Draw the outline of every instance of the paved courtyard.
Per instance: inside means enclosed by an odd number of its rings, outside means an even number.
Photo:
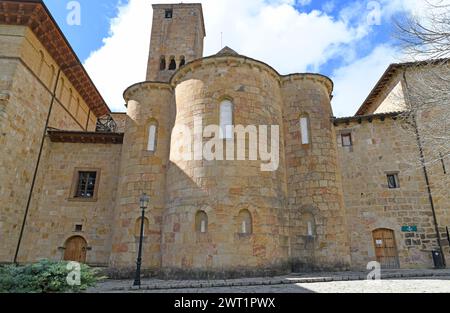
[[[170,289],[164,290],[145,290],[140,292],[147,293],[253,293],[257,294],[262,293],[450,293],[450,277],[446,279],[428,279],[412,280],[408,279],[402,280],[389,280],[377,282],[363,281],[330,282],[322,283],[311,283],[287,285],[253,286],[206,288],[179,289],[177,290]]]
[[[387,271],[382,274],[382,281],[366,281],[367,273],[359,272],[331,273],[305,274],[295,274],[277,277],[227,280],[201,281],[165,281],[153,279],[142,280],[142,288],[138,290],[132,287],[132,280],[113,281],[108,280],[87,291],[94,293],[213,293],[450,293],[450,270],[423,270],[419,271],[411,270]]]

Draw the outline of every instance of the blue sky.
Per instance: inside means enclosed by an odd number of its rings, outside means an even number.
[[[44,0],[45,3],[77,54],[82,61],[86,60],[92,51],[99,49],[102,45],[102,39],[108,35],[110,24],[110,19],[116,16],[118,12],[117,8],[119,1],[115,0],[80,0],[81,7],[82,21],[81,25],[69,25],[65,22],[69,11],[65,8],[69,1],[53,0]]]
[[[383,0],[373,1],[339,0],[198,0],[203,3],[207,35],[205,42],[205,56],[220,51],[220,33],[223,33],[224,45],[228,45],[240,53],[259,59],[272,65],[282,74],[294,72],[319,72],[332,78],[335,82],[335,97],[333,107],[336,116],[353,115],[390,62],[401,62],[401,55],[392,37],[393,28],[392,19],[403,14],[418,14],[421,6],[411,0]],[[66,19],[69,12],[65,6],[71,1],[61,0],[44,0],[49,9],[113,111],[125,111],[121,94],[128,85],[145,79],[145,73],[152,14],[151,3],[180,2],[168,0],[79,0],[81,11],[81,25],[68,25]]]

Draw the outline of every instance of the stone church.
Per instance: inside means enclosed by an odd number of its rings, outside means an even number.
[[[203,43],[206,32],[201,4],[161,4],[153,6],[153,22],[146,81],[136,83],[124,91],[127,113],[112,113],[42,0],[1,0],[0,9],[0,263],[27,263],[42,259],[73,260],[121,271],[130,271],[135,267],[141,222],[140,197],[144,192],[151,197],[144,222],[143,266],[146,270],[176,273],[240,273],[247,275],[308,269],[319,270],[364,269],[370,261],[378,261],[386,268],[433,268],[436,264],[435,251],[450,259],[448,228],[450,224],[449,175],[450,164],[447,157],[426,167],[412,165],[423,151],[429,157],[415,134],[406,132],[400,119],[401,102],[408,101],[407,73],[416,63],[394,64],[389,67],[354,117],[334,118],[331,106],[334,84],[328,77],[310,72],[281,75],[269,65],[238,53],[227,47],[214,55],[203,58]],[[179,126],[194,127],[195,118],[203,120],[203,125],[279,125],[279,165],[275,171],[260,171],[262,160],[234,160],[178,159],[172,156],[182,140],[173,130]],[[236,138],[225,135],[215,142],[215,149]],[[201,134],[200,143],[212,139]],[[420,121],[434,118],[432,113]]]

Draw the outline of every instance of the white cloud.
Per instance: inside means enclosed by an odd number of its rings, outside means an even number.
[[[336,6],[334,1],[332,0],[325,2],[322,6],[322,10],[327,13],[331,13],[335,8],[335,6]]]
[[[352,56],[350,48],[370,33],[370,28],[365,21],[360,6],[348,8],[338,18],[334,18],[321,11],[315,10],[309,13],[299,12],[294,8],[295,0],[196,0],[186,2],[202,2],[207,32],[204,55],[216,54],[221,48],[221,33],[223,33],[223,45],[227,45],[240,53],[265,62],[271,65],[281,73],[303,72],[310,69],[316,70],[332,57],[345,54]],[[85,65],[93,80],[113,111],[124,111],[122,93],[130,85],[145,79],[152,20],[152,4],[163,2],[159,0],[129,0],[128,4],[120,6],[118,17],[112,20],[109,37],[104,39],[104,45],[86,60]],[[362,101],[381,73],[380,68],[385,68],[391,60],[378,53],[376,49],[367,59],[353,61],[352,65],[346,65],[335,72],[336,86],[336,99],[333,103],[337,114],[344,113],[354,113],[355,109]],[[391,14],[411,1],[407,0],[382,0],[386,14]],[[365,65],[371,62],[377,63],[376,69]],[[352,80],[357,90],[349,90]],[[179,0],[170,0],[163,3],[179,3]],[[297,4],[306,4],[310,1],[297,2]],[[357,68],[366,71],[361,74]]]
[[[298,4],[303,5],[301,6],[305,6],[311,4],[312,0],[298,0]]]
[[[335,84],[334,98],[332,102],[335,116],[353,116],[364,100],[368,95],[386,69],[386,65],[398,61],[398,55],[393,47],[382,45],[374,50],[371,54],[348,65],[340,68],[335,71],[332,77]]]

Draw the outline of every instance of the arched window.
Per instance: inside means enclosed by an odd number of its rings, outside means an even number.
[[[208,231],[208,217],[205,211],[198,211],[195,218],[195,226],[196,232],[201,233],[207,233]]]
[[[169,70],[176,70],[176,64],[175,57],[171,57],[169,66]]]
[[[304,115],[300,117],[300,125],[301,139],[302,145],[308,145],[311,143],[310,136],[310,120],[308,116],[306,115]]]
[[[179,67],[181,67],[185,65],[186,63],[185,57],[183,56],[181,56],[180,59],[180,63]]]
[[[162,71],[166,70],[166,61],[165,56],[161,56],[160,61],[160,70]]]
[[[238,218],[238,233],[240,234],[249,235],[253,233],[253,226],[251,213],[247,210],[243,210],[239,213]]]
[[[154,122],[151,122],[148,128],[148,134],[147,151],[151,152],[155,152],[156,151],[157,141],[157,133],[158,127],[157,123],[153,121]]]
[[[221,131],[220,136],[221,139],[227,139],[225,140],[233,139],[233,103],[229,100],[225,100],[221,102],[220,107],[220,127]]]
[[[135,223],[134,234],[135,237],[140,237],[141,225],[142,218],[138,218]],[[148,218],[144,218],[144,235],[142,236],[146,237],[148,234],[149,226],[149,222]]]

